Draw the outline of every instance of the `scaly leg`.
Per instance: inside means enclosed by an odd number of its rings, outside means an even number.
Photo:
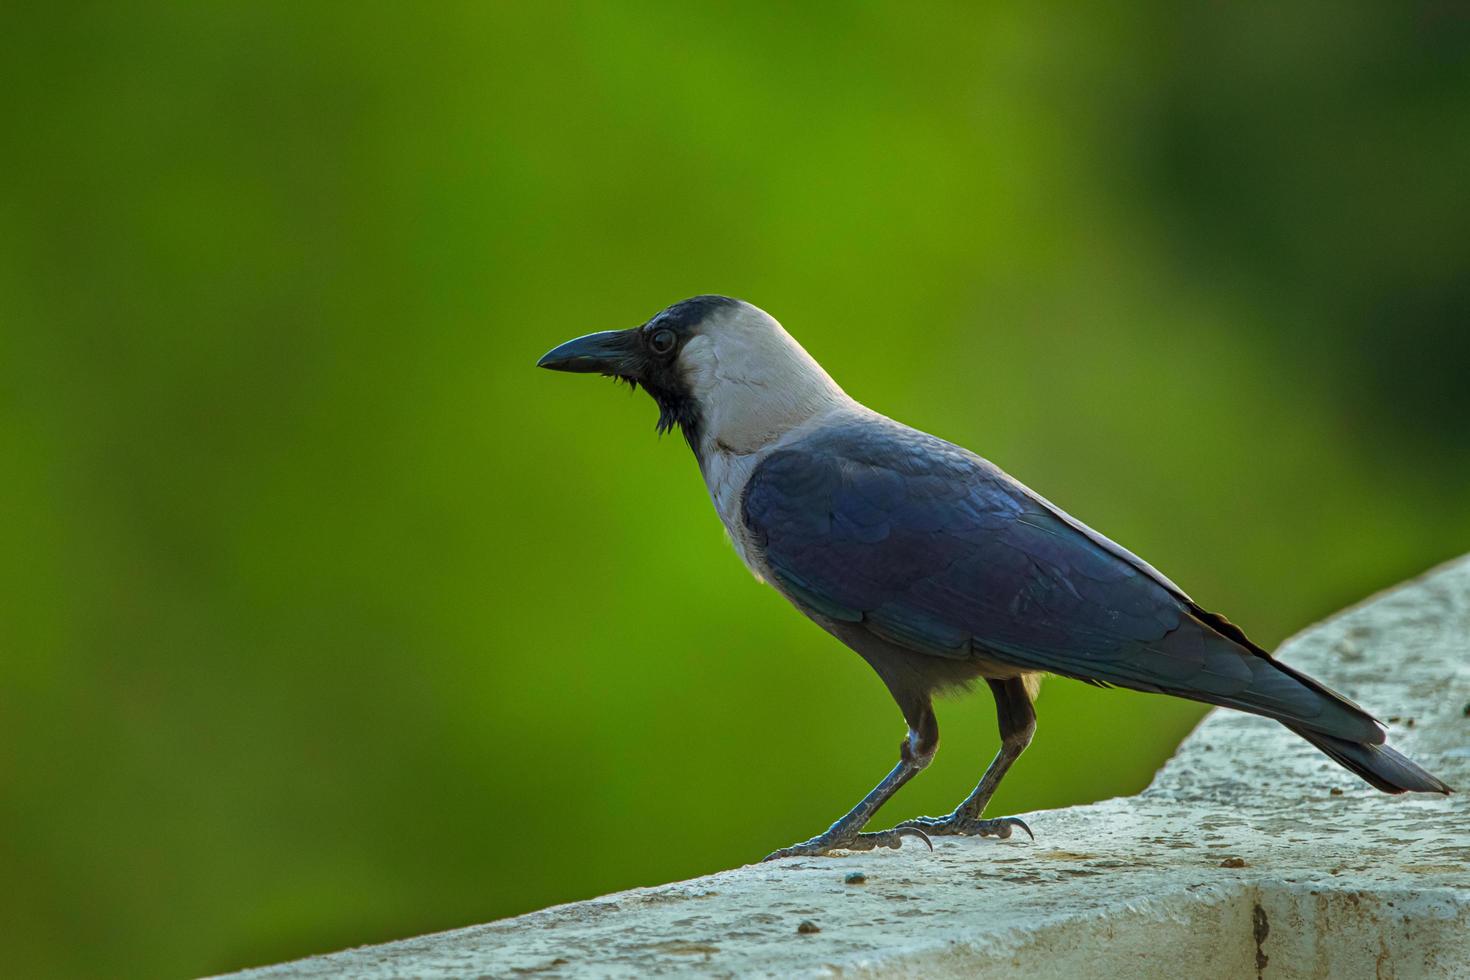
[[[1029,744],[1035,731],[1036,718],[1033,706],[1022,679],[987,680],[995,698],[1001,739],[1001,748],[983,775],[974,791],[949,815],[942,817],[922,817],[902,822],[895,830],[914,829],[933,835],[990,836],[1010,838],[1013,828],[1019,827],[1034,839],[1034,835],[1024,821],[1014,817],[982,819],[982,814],[1004,775]]]
[[[937,749],[938,728],[930,710],[925,716],[921,730],[910,729],[900,748],[900,761],[889,774],[850,811],[823,833],[806,841],[775,851],[763,860],[767,861],[796,856],[821,856],[836,850],[871,850],[879,847],[898,848],[905,836],[918,837],[932,848],[924,829],[906,826],[873,833],[861,833],[862,828],[885,802],[915,775],[928,765]]]

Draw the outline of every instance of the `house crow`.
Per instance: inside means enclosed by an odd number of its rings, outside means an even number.
[[[907,725],[897,764],[865,798],[823,833],[774,853],[771,858],[898,846],[904,836],[961,835],[1008,837],[1025,823],[1013,817],[986,818],[983,811],[1004,775],[1029,744],[1037,722],[1032,703],[1042,674],[1174,696],[1253,713],[1278,721],[1384,793],[1450,792],[1443,783],[1386,744],[1384,727],[1357,705],[1269,654],[1226,618],[1203,608],[1154,567],[1074,518],[972,452],[892,420],[852,400],[772,316],[747,303],[722,296],[700,296],[671,305],[639,327],[591,334],[562,344],[539,359],[542,368],[613,376],[646,390],[659,406],[658,430],[680,429],[693,451],[710,494],[735,550],[750,571],[870,664],[895,698]],[[876,833],[862,830],[879,808],[932,760],[939,741],[932,697],[982,680],[996,699],[1002,746],[971,794],[948,816],[919,818]]]

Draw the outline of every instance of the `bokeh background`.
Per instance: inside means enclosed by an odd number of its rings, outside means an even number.
[[[1064,4],[147,3],[7,4],[0,12],[0,101],[6,121],[0,201],[0,924],[7,974],[123,977],[196,975],[460,925],[748,861],[823,828],[890,767],[903,722],[869,669],[747,576],[727,544],[679,438],[654,439],[652,404],[604,382],[534,371],[535,357],[572,334],[636,324],[670,301],[705,291],[743,296],[771,310],[859,400],[982,452],[1272,643],[1342,606],[1470,548],[1470,34],[1463,4],[1423,3]],[[1201,714],[1194,705],[1053,681],[1042,693],[1037,742],[997,796],[998,813],[1057,806],[1138,790]],[[882,820],[945,810],[967,791],[995,747],[993,708],[984,695],[940,705],[945,751]]]

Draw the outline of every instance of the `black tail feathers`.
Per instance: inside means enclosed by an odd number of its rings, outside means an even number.
[[[1448,786],[1387,744],[1374,744],[1351,741],[1288,724],[1291,730],[1305,739],[1340,765],[1357,775],[1381,791],[1392,794],[1408,792],[1433,792],[1447,794],[1452,792]]]

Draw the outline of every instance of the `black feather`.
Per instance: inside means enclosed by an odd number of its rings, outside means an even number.
[[[1383,730],[1366,711],[1271,657],[1228,621],[1199,607],[1174,584],[1132,553],[1069,517],[983,459],[947,442],[871,414],[855,414],[771,455],[755,471],[743,495],[743,519],[761,548],[775,582],[796,604],[830,620],[856,623],[887,643],[936,659],[976,659],[1024,670],[1055,673],[1094,683],[1169,694],[1264,715],[1318,735],[1364,746],[1383,742]]]

